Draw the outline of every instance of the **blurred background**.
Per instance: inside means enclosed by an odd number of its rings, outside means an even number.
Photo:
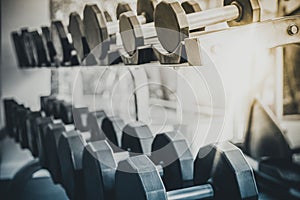
[[[121,77],[118,70],[98,68],[83,70],[54,69],[30,70],[19,70],[10,35],[11,31],[23,27],[37,28],[42,25],[49,25],[52,20],[61,20],[67,26],[69,14],[73,11],[83,14],[84,5],[88,3],[95,3],[100,7],[106,9],[115,21],[115,9],[119,1],[104,0],[90,1],[85,0],[81,1],[69,0],[63,1],[49,0],[25,0],[21,1],[15,0],[7,1],[1,0],[1,85],[1,99],[8,97],[15,97],[29,107],[36,110],[40,109],[39,100],[40,95],[59,94],[63,99],[75,100],[77,105],[84,104],[95,104],[92,98],[107,99],[112,97],[111,90]],[[225,130],[222,134],[222,139],[243,139],[248,115],[249,103],[253,97],[258,97],[269,106],[287,131],[291,141],[296,141],[300,143],[296,133],[300,128],[298,119],[300,98],[299,92],[300,88],[299,77],[299,46],[291,45],[287,47],[273,49],[266,51],[257,50],[256,55],[250,55],[248,61],[235,62],[236,64],[225,69],[218,69],[223,83],[226,96],[226,104],[224,108],[215,105],[216,109],[226,110]],[[211,97],[204,79],[197,73],[195,68],[178,69],[168,68],[145,68],[148,80],[157,84],[149,84],[149,101],[143,103],[144,110],[148,111],[152,103],[156,110],[173,110],[176,116],[186,120],[190,127],[200,125],[198,119],[205,120],[201,125],[207,126],[207,120],[211,120]],[[262,20],[270,19],[281,16],[293,15],[299,11],[299,0],[279,0],[273,1],[261,0],[262,14]],[[222,1],[198,0],[203,10],[221,6]],[[1,129],[4,125],[3,107],[1,107]],[[132,83],[127,80],[128,87],[124,89],[130,92],[124,92],[130,94]],[[127,1],[135,11],[135,1]],[[100,107],[105,104],[95,103]],[[193,138],[194,133],[187,137]],[[118,102],[113,106],[118,108]],[[225,27],[226,23],[218,26]],[[179,112],[178,101],[181,105]],[[220,60],[227,60],[223,56]],[[236,54],[236,58],[241,57]],[[254,59],[257,63],[253,64]],[[73,89],[76,84],[76,90]],[[143,116],[144,120],[148,120]]]

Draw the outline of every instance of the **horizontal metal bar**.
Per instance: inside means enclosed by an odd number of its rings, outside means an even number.
[[[300,25],[300,16],[294,16],[290,17],[286,17],[255,23],[248,25],[230,28],[225,30],[206,33],[205,32],[192,35],[194,36],[185,40],[186,49],[189,63],[194,66],[201,66],[205,65],[201,59],[204,55],[209,56],[212,58],[218,56],[222,59],[222,53],[216,53],[216,48],[221,49],[223,53],[227,51],[249,51],[249,49],[268,49],[295,43],[300,43],[300,33],[299,29]]]

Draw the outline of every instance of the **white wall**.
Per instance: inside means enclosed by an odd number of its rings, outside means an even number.
[[[11,31],[18,30],[22,27],[38,28],[42,25],[49,25],[50,21],[49,6],[48,0],[1,0],[1,83],[2,81],[1,88],[2,92],[1,99],[1,106],[0,129],[4,126],[3,108],[2,99],[8,97],[16,97],[21,102],[28,106],[32,107],[34,109],[39,109],[39,96],[42,94],[48,94],[50,91],[50,70],[19,70],[17,66],[17,61],[10,35]]]

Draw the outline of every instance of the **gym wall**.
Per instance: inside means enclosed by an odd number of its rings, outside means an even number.
[[[49,4],[49,0],[1,0],[1,77],[1,89],[2,93],[1,98],[1,103],[3,98],[16,97],[20,102],[24,102],[25,106],[30,106],[34,109],[39,109],[39,96],[42,94],[49,94],[50,84],[50,70],[19,70],[13,46],[10,35],[11,32],[25,26],[32,27],[38,27],[42,24],[46,25],[50,23]],[[3,127],[4,123],[3,105],[1,105],[0,129]],[[30,90],[27,88],[33,88]]]

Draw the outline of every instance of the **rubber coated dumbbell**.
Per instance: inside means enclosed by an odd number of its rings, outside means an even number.
[[[84,9],[84,13],[83,24],[87,42],[90,49],[92,51],[86,59],[85,62],[86,65],[91,65],[97,63],[106,65],[109,64],[115,64],[121,62],[118,52],[112,47],[116,44],[116,37],[115,35],[118,31],[118,23],[113,21],[111,22],[107,22],[103,13],[96,4],[91,5],[86,5]],[[119,3],[117,9],[117,15],[123,12],[131,10],[130,6],[126,3]]]
[[[99,9],[96,5],[86,6],[84,13],[84,21],[86,32],[88,41],[92,50],[96,47],[100,49],[101,54],[99,60],[100,64],[115,64],[122,61],[120,58],[119,49],[121,48],[114,42],[109,42],[109,35],[114,34],[119,32],[119,22],[106,23]],[[154,9],[156,5],[156,0],[138,0],[137,5],[138,20],[142,23],[146,23],[152,21],[153,21],[153,15]],[[123,12],[132,10],[124,9],[130,6],[126,6],[122,11]],[[122,14],[119,11],[118,14]],[[101,35],[98,35],[100,31]]]
[[[157,36],[156,30],[153,22],[142,24],[139,21],[135,13],[131,12],[126,12],[121,15],[119,22],[120,32],[125,52],[122,52],[122,59],[125,64],[141,64],[146,63],[157,60],[156,56],[153,51],[152,45],[159,43]],[[192,0],[188,0],[181,3],[182,6],[187,14],[201,11],[200,5],[196,1]]]
[[[212,9],[190,14],[185,14],[183,9],[180,5],[176,0],[162,0],[158,5],[155,11],[155,24],[156,30],[160,43],[165,51],[161,51],[161,56],[173,56],[177,58],[172,61],[179,63],[183,46],[182,45],[183,40],[188,37],[193,35],[192,31],[201,28],[218,23],[224,22],[228,22],[229,26],[235,26],[247,24],[260,21],[260,8],[258,0],[224,0],[224,7]],[[167,14],[168,18],[164,18]]]
[[[159,174],[153,162],[147,157],[143,155],[134,157],[130,157],[126,160],[119,163],[116,175],[116,195],[117,199],[149,199],[220,199],[258,199],[258,193],[252,169],[250,167],[246,161],[242,152],[235,146],[227,142],[218,144],[211,145],[201,148],[194,164],[194,179],[196,186],[179,189],[166,192],[166,190],[162,182]],[[202,181],[197,182],[203,178],[207,182],[205,185]]]
[[[109,127],[103,128],[104,125],[102,123],[107,117],[104,111],[98,111],[88,115],[89,116],[94,115],[94,120],[89,122],[90,117],[87,118],[87,125],[91,130],[87,132],[82,132],[75,130],[67,132],[63,132],[59,140],[58,149],[58,157],[59,157],[62,174],[63,185],[66,189],[68,196],[72,199],[82,199],[84,194],[83,188],[83,184],[82,179],[83,171],[82,162],[84,149],[88,142],[100,141],[108,139],[104,135],[117,135],[117,133],[103,133],[102,129],[116,132],[115,127],[119,126],[112,121],[114,120],[108,120],[113,123],[106,123],[105,126],[111,126]],[[108,141],[113,147],[117,151],[116,146],[112,142]],[[96,134],[99,137],[95,137]],[[95,135],[92,137],[93,133]]]
[[[56,66],[70,66],[79,65],[79,62],[76,50],[74,49],[73,44],[71,44],[67,36],[64,26],[61,21],[53,21],[51,24],[51,40],[55,49],[56,54],[55,55],[55,62]]]

